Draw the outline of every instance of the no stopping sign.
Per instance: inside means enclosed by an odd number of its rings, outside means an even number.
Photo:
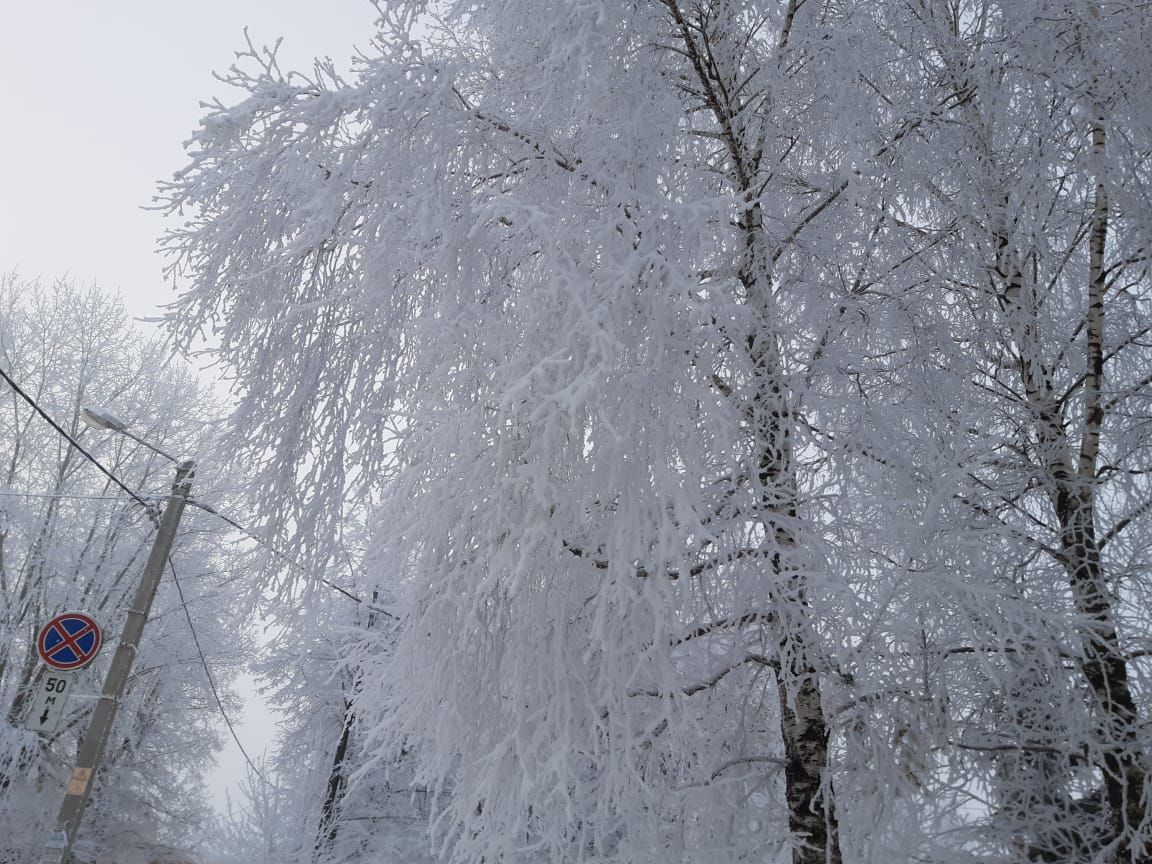
[[[101,646],[102,636],[99,626],[90,616],[81,612],[65,612],[53,618],[40,630],[37,641],[38,653],[45,664],[58,670],[70,670],[82,668],[95,657]]]

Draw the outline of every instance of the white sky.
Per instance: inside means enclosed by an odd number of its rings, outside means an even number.
[[[69,275],[121,291],[135,317],[154,316],[157,305],[170,299],[170,288],[163,283],[160,259],[152,252],[164,222],[158,213],[144,211],[158,181],[184,166],[182,146],[202,116],[199,103],[217,95],[229,102],[227,88],[212,78],[213,70],[225,71],[242,45],[245,25],[258,45],[284,37],[280,55],[282,68],[306,68],[314,56],[332,56],[340,66],[372,37],[375,12],[366,0],[197,0],[196,4],[157,0],[106,0],[100,3],[71,0],[0,0],[0,80],[4,83],[0,111],[0,272],[16,268],[25,277]],[[272,715],[253,699],[238,733],[254,759],[270,745]],[[229,739],[211,783],[217,805],[243,775],[243,760]]]
[[[0,0],[0,80],[4,83],[0,112],[0,268],[47,279],[65,273],[123,291],[134,315],[147,315],[170,296],[162,281],[160,259],[151,252],[162,229],[160,214],[140,210],[151,201],[157,179],[168,177],[184,164],[182,147],[202,115],[199,103],[217,95],[228,101],[227,88],[212,78],[213,70],[225,71],[243,42],[243,27],[248,26],[254,42],[269,44],[282,35],[281,59],[284,69],[308,67],[313,56],[328,55],[341,62],[370,40],[375,12],[366,0],[197,0],[196,4],[163,0],[108,0],[98,3],[75,0]]]

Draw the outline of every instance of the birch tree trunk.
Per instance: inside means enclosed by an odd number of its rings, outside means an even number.
[[[1077,609],[1086,623],[1080,636],[1084,654],[1084,674],[1096,698],[1104,754],[1102,767],[1117,861],[1148,861],[1142,837],[1147,830],[1148,804],[1145,795],[1146,756],[1139,736],[1139,717],[1131,689],[1128,665],[1118,639],[1111,592],[1101,562],[1101,552],[1097,531],[1096,491],[1101,435],[1106,420],[1102,393],[1105,380],[1105,293],[1107,288],[1105,263],[1109,224],[1109,199],[1105,178],[1106,140],[1103,111],[1098,105],[1091,131],[1092,160],[1096,173],[1088,252],[1089,258],[1085,343],[1086,363],[1082,428],[1074,483],[1057,485],[1054,503],[1062,530],[1061,544]],[[1092,18],[1099,18],[1098,9],[1093,5]]]
[[[765,154],[765,135],[756,128],[768,119],[746,110],[756,99],[743,89],[754,74],[755,58],[744,57],[737,46],[752,41],[737,27],[738,8],[722,2],[697,3],[689,10],[678,0],[664,0],[695,79],[685,90],[710,114],[725,151],[723,173],[737,200],[748,202],[738,218],[744,249],[738,275],[745,299],[759,320],[759,332],[749,337],[745,349],[754,375],[748,420],[756,445],[758,511],[757,516],[776,582],[787,587],[776,596],[767,598],[775,617],[774,630],[779,661],[775,667],[785,764],[785,793],[794,864],[839,864],[841,857],[835,801],[829,771],[829,731],[824,713],[821,682],[802,559],[793,446],[795,421],[786,383],[772,301],[773,264],[778,255],[766,234],[761,202],[763,176],[759,168],[764,161],[775,162],[779,154]],[[779,56],[788,46],[800,2],[789,0],[783,10],[783,23],[774,49]],[[816,214],[839,196],[842,186],[826,196]],[[770,97],[760,111],[772,112]]]

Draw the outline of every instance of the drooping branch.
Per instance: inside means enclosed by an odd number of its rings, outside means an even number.
[[[655,698],[670,698],[678,696],[691,696],[695,694],[712,688],[732,672],[744,665],[750,664],[779,670],[779,661],[760,654],[749,653],[735,663],[725,667],[703,681],[688,685],[673,691],[666,691],[650,689],[638,689],[629,691],[628,695],[633,697],[644,696]]]

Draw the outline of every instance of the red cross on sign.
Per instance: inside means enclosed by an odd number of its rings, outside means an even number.
[[[53,668],[61,670],[79,669],[91,662],[101,647],[102,635],[98,624],[87,614],[79,612],[65,612],[53,618],[40,630],[37,641],[38,652],[44,663]]]

